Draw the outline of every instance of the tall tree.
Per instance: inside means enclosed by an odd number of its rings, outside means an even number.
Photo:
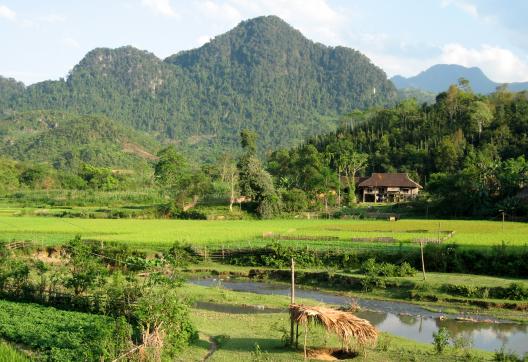
[[[349,190],[349,205],[352,206],[357,202],[356,193],[355,177],[358,172],[366,166],[369,158],[368,154],[356,152],[355,151],[344,155],[343,163],[344,167],[345,177],[347,181],[347,185]]]
[[[244,152],[238,163],[240,189],[243,195],[249,197],[254,205],[256,213],[262,218],[270,218],[276,215],[280,212],[280,198],[275,189],[272,177],[268,172],[264,170],[260,161],[256,155],[256,133],[247,130],[241,131],[241,143]]]
[[[169,146],[158,153],[159,159],[155,166],[154,172],[155,180],[171,197],[176,206],[184,212],[195,206],[201,197],[205,193],[209,186],[209,181],[205,174],[199,169],[191,167],[182,155],[178,152],[174,146]]]

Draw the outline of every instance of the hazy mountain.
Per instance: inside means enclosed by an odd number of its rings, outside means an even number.
[[[485,75],[480,68],[476,67],[467,68],[463,66],[452,64],[437,64],[413,77],[406,78],[398,75],[391,78],[391,80],[398,89],[413,88],[427,91],[437,93],[444,91],[452,84],[457,84],[459,79],[462,78],[469,80],[472,90],[477,93],[488,94],[494,92],[501,83],[494,82]],[[511,91],[517,91],[528,90],[528,82],[523,83],[512,83],[507,86]]]
[[[71,71],[66,80],[42,82],[28,87],[20,95],[1,100],[4,114],[14,110],[43,109],[56,109],[85,114],[103,114],[126,125],[149,132],[161,138],[167,137],[194,151],[210,157],[212,149],[228,149],[237,144],[240,130],[247,127],[258,132],[263,150],[298,142],[308,135],[329,131],[334,128],[338,117],[357,108],[389,105],[397,99],[396,90],[383,71],[371,63],[369,59],[357,51],[342,47],[328,47],[308,40],[299,32],[277,17],[269,16],[244,21],[231,31],[217,37],[198,49],[181,52],[162,60],[150,53],[130,47],[114,49],[94,49]]]

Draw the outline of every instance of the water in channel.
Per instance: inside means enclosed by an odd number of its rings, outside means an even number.
[[[480,315],[455,315],[428,311],[417,305],[400,302],[383,301],[355,298],[355,302],[360,306],[362,310],[354,314],[368,320],[380,330],[395,335],[426,343],[432,343],[432,334],[442,327],[446,327],[452,336],[469,338],[473,342],[472,347],[493,352],[504,346],[505,350],[522,355],[528,352],[528,325],[498,320]],[[203,286],[214,286],[236,291],[250,292],[259,294],[288,296],[291,292],[286,284],[232,279],[228,280],[221,280],[214,278],[192,279],[190,283]],[[328,292],[317,291],[296,287],[296,296],[334,305],[345,305],[350,304],[352,298]],[[198,302],[196,307],[228,313],[269,313],[286,312],[279,309],[256,308],[249,306],[235,307],[212,303]],[[459,317],[471,318],[478,321],[465,321],[455,320]]]

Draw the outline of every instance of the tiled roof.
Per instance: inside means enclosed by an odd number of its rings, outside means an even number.
[[[371,177],[359,183],[358,187],[397,187],[422,188],[422,186],[410,179],[406,173],[373,173]]]

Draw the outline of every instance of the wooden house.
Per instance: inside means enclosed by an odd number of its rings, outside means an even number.
[[[358,190],[363,202],[396,202],[408,200],[416,197],[422,188],[422,186],[410,179],[406,173],[373,173],[370,177],[360,182],[357,186]]]

